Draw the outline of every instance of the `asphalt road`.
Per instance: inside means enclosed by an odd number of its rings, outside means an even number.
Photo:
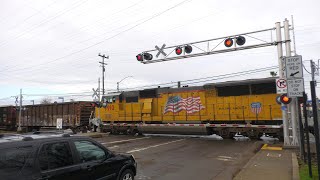
[[[138,180],[176,180],[180,179],[191,180],[207,180],[232,179],[235,174],[245,165],[254,154],[255,150],[261,145],[261,142],[250,141],[245,142],[230,140],[218,140],[198,138],[173,137],[123,136],[125,135],[114,136],[110,135],[102,138],[96,138],[96,140],[102,143],[112,151],[121,153],[129,153],[133,154],[138,163],[138,172],[136,178]]]

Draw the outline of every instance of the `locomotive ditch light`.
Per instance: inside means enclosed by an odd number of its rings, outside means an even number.
[[[184,48],[186,53],[189,54],[192,52],[192,46],[188,45],[187,44]]]
[[[236,39],[236,44],[240,46],[244,45],[246,41],[245,37],[241,36],[238,36]]]
[[[181,55],[182,53],[182,48],[180,47],[176,47],[175,52],[177,55]]]
[[[280,96],[280,102],[284,104],[289,104],[292,100],[292,98],[290,98],[286,95],[288,94],[284,94]]]
[[[138,61],[143,61],[143,55],[142,54],[138,54],[136,57]]]
[[[150,60],[152,60],[153,56],[152,54],[148,53],[144,53],[143,55],[143,59]]]
[[[233,44],[233,39],[231,38],[229,38],[224,41],[224,45],[227,47],[231,47]]]

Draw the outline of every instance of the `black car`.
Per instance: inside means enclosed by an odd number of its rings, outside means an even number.
[[[122,180],[133,180],[136,173],[137,163],[132,155],[122,155],[113,153],[103,146],[89,137],[79,136],[71,136],[68,134],[60,134],[47,135],[39,134],[37,135],[1,135],[0,140],[0,179],[5,180],[16,180],[20,179],[27,180],[73,180],[109,179]]]

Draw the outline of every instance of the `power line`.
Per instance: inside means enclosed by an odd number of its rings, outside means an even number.
[[[278,66],[272,66],[268,67],[262,68],[250,70],[237,72],[236,73],[232,73],[220,75],[207,77],[203,78],[200,78],[188,80],[179,81],[181,82],[185,82],[189,84],[193,84],[197,83],[206,82],[219,79],[223,79],[236,76],[243,74],[249,74],[266,71],[278,68]],[[179,82],[177,80],[176,82],[164,83],[148,85],[143,86],[139,86],[131,88],[125,88],[122,90],[129,90],[143,88],[153,87],[165,85],[176,84]],[[197,82],[192,82],[195,81]]]
[[[111,18],[115,21],[113,22],[118,22],[118,20],[114,20],[113,16],[119,13],[127,10],[139,4],[144,1],[146,0],[140,0],[140,1],[134,4],[129,6],[114,13],[109,16],[105,16],[105,17],[95,22],[96,23],[100,21],[105,19],[109,19]],[[74,35],[77,33],[72,32],[70,33],[65,36],[63,36],[63,39],[65,40],[69,40],[71,39],[67,37],[78,37]],[[50,45],[49,47],[53,47],[55,45],[59,45],[56,43],[52,43],[57,41],[53,40],[49,42],[46,43]],[[90,28],[95,27],[90,24],[86,25],[82,27],[78,28],[79,31],[83,29],[85,28],[83,27],[92,27]],[[34,51],[32,47],[30,50],[23,54],[26,55],[27,55]],[[9,67],[11,68],[7,68],[6,70],[11,69],[14,67]],[[78,44],[80,43],[76,43],[74,44]],[[51,29],[50,27],[49,31]],[[108,34],[110,32],[109,30]],[[70,34],[72,36],[69,36]],[[45,53],[47,53],[46,50]],[[38,37],[40,36],[35,36]],[[116,28],[115,30],[117,30]],[[79,32],[78,34],[80,34]]]
[[[112,36],[108,38],[93,44],[89,46],[73,52],[71,53],[55,59],[45,63],[40,63],[40,64],[27,67],[18,69],[14,71],[17,71],[25,69],[33,68],[36,66],[46,65],[46,64],[61,60],[65,58],[79,53],[96,46],[116,37],[137,27],[144,23],[145,23],[167,12],[173,9],[182,5],[186,2],[190,1],[192,0],[185,0],[181,2],[159,13],[157,13],[153,15],[149,18],[135,25]]]
[[[30,19],[35,16],[39,14],[40,13],[42,12],[38,10],[36,11],[38,12],[31,14],[33,15],[31,15],[27,17],[21,21],[17,23],[8,29],[12,30],[16,28],[17,27]],[[58,0],[54,0],[53,2],[46,6],[46,7],[40,9],[42,10],[46,9],[50,7],[54,4],[58,2]]]
[[[72,5],[69,9],[66,9],[62,11],[53,17],[49,18],[47,18],[47,19],[43,21],[39,24],[32,28],[28,30],[27,30],[15,37],[14,38],[13,40],[18,39],[20,37],[21,37],[27,33],[28,33],[48,22],[49,22],[64,14],[81,5],[87,1],[89,0],[84,0],[82,1],[78,1]],[[7,41],[6,41],[1,44],[0,43],[0,47],[1,47],[6,44],[7,44],[12,41],[12,39]]]
[[[269,66],[271,67],[267,67],[238,72],[219,75],[201,78],[192,79],[180,81],[181,82],[185,82],[189,84],[193,84],[211,81],[215,80],[219,80],[237,76],[241,75],[258,73],[261,72],[271,70],[279,67],[277,66]],[[83,92],[68,93],[52,94],[24,94],[22,95],[29,96],[59,96],[68,95],[72,96],[73,95],[83,95],[87,93],[93,93],[90,91],[87,91]],[[176,86],[172,84],[177,84],[178,80],[177,82],[163,83],[147,85],[134,87],[132,88],[126,88],[122,90],[128,90],[139,89],[148,87],[152,87],[166,85],[171,85],[171,87],[172,87]],[[106,89],[106,91],[113,92],[111,91],[116,91],[116,89]],[[89,95],[84,95],[87,96],[91,96]]]

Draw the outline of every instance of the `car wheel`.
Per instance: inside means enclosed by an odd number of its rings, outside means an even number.
[[[128,169],[124,170],[126,171],[123,171],[120,177],[120,180],[134,180],[134,175],[132,170]]]

